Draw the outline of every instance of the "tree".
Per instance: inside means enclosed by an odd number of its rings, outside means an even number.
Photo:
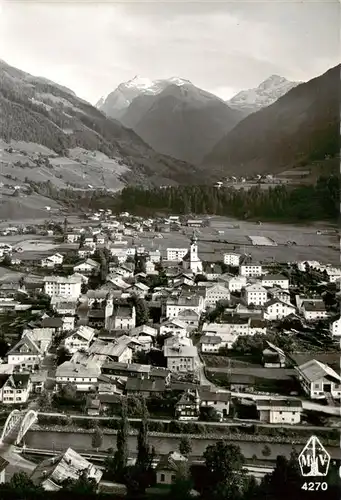
[[[183,456],[187,457],[191,454],[192,450],[192,446],[190,438],[187,436],[185,435],[181,437],[179,444],[179,451]]]
[[[189,468],[187,463],[182,463],[177,465],[177,468],[175,476],[175,480],[172,485],[169,496],[171,500],[190,500],[193,498],[191,492],[193,488],[193,481],[191,477]]]
[[[63,491],[67,492],[71,492],[75,494],[80,497],[81,496],[93,495],[97,490],[97,484],[95,479],[87,477],[86,471],[82,471],[84,472],[75,480],[67,479],[63,484]]]
[[[42,487],[35,485],[25,472],[15,472],[11,478],[9,482],[10,488],[14,490],[17,494],[19,498],[26,493],[30,493],[34,492],[39,493],[43,491]]]
[[[290,456],[289,460],[283,456],[277,456],[275,468],[271,474],[267,474],[263,479],[261,485],[261,489],[264,496],[275,499],[300,498],[303,492],[301,491],[302,481],[301,473],[300,471],[297,453],[293,450]]]
[[[98,451],[98,449],[102,446],[103,440],[103,434],[99,427],[97,427],[99,426],[95,427],[94,432],[92,436],[92,447],[96,449],[97,453]]]
[[[235,500],[242,498],[243,494],[247,487],[247,476],[243,468],[245,460],[239,446],[220,440],[216,443],[207,447],[203,455],[209,474],[207,489],[209,491],[210,498],[220,500]]]
[[[263,447],[262,451],[262,455],[265,457],[269,457],[271,454],[271,449],[267,444]]]
[[[63,346],[62,346],[57,349],[56,358],[57,366],[61,365],[61,364],[70,359],[70,354],[68,350]]]
[[[131,304],[131,305],[135,307],[136,315],[136,326],[140,326],[145,324],[148,323],[149,319],[149,310],[146,301],[142,299],[135,294],[134,294],[128,299]]]
[[[117,449],[114,456],[115,472],[116,480],[120,481],[123,479],[125,470],[127,466],[128,460],[128,447],[129,425],[128,417],[127,412],[127,403],[126,399],[122,399],[121,412],[121,420],[117,435]]]
[[[9,254],[5,254],[5,255],[2,261],[2,265],[5,267],[10,267],[11,265],[11,258]]]

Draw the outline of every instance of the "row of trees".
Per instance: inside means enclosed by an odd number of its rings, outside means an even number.
[[[222,188],[218,189],[211,186],[179,186],[146,190],[138,187],[128,187],[124,189],[114,203],[114,208],[119,211],[128,211],[132,213],[143,215],[158,212],[186,214],[212,214],[242,218],[257,218],[277,220],[314,220],[337,219],[339,214],[340,183],[337,176],[319,177],[315,185],[307,185],[294,187],[281,185],[265,190],[258,186],[254,187],[249,190],[236,190],[232,188]]]

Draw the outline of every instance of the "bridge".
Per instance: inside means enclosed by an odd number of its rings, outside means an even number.
[[[19,445],[26,433],[30,428],[37,420],[38,416],[37,412],[31,409],[27,411],[20,411],[16,409],[11,412],[8,417],[3,428],[0,438],[0,445]]]

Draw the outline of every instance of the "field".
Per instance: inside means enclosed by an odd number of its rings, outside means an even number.
[[[199,256],[204,261],[215,261],[222,260],[223,253],[233,250],[238,252],[250,254],[255,261],[267,261],[290,262],[304,260],[318,260],[325,263],[339,264],[339,244],[337,235],[316,235],[317,230],[330,228],[330,226],[321,224],[312,226],[304,226],[284,224],[265,223],[261,225],[251,222],[238,221],[221,217],[215,217],[210,219],[210,227],[197,229],[198,237]],[[189,239],[194,230],[185,227],[185,234],[178,232],[162,233],[163,238],[159,239],[155,233],[145,233],[140,235],[135,239],[137,244],[144,245],[149,248],[159,249],[165,255],[166,247],[176,247],[183,248],[189,246]],[[264,246],[252,245],[249,238],[250,235],[256,235],[271,239],[275,242],[277,246]],[[296,245],[286,246],[288,241],[295,241]],[[223,234],[218,234],[218,231],[223,231]]]

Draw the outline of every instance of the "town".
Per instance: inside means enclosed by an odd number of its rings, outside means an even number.
[[[127,444],[130,462],[136,460],[136,432],[143,421],[149,428],[148,440],[153,449],[154,486],[173,486],[178,463],[202,464],[205,453],[223,438],[239,445],[249,474],[259,478],[273,470],[277,454],[290,457],[294,444],[300,452],[310,435],[317,434],[326,445],[335,463],[340,461],[339,438],[341,383],[339,364],[339,349],[341,336],[340,299],[341,266],[310,260],[278,262],[274,259],[254,259],[252,250],[270,249],[276,245],[264,236],[250,237],[250,247],[230,245],[231,250],[213,251],[208,262],[201,254],[201,241],[209,220],[174,216],[146,219],[126,213],[114,214],[109,210],[102,209],[75,220],[55,221],[51,218],[41,224],[2,228],[0,250],[4,278],[0,286],[0,391],[2,430],[1,446],[10,446],[2,455],[1,476],[3,482],[12,465],[13,452],[21,456],[22,464],[35,463],[30,472],[36,483],[48,490],[59,491],[62,480],[78,478],[75,471],[84,470],[98,484],[104,478],[117,482],[112,463],[113,443],[122,422],[131,429]],[[170,245],[181,234],[187,245]]]

